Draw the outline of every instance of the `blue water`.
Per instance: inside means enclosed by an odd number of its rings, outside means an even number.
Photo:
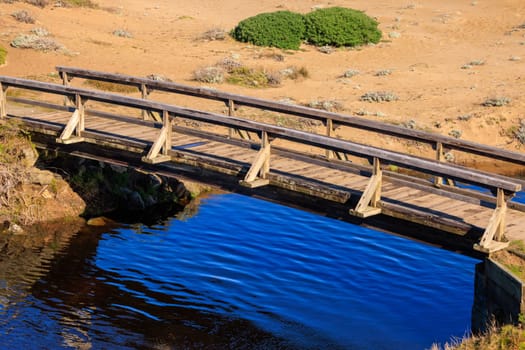
[[[287,348],[312,349],[426,349],[436,342],[443,343],[468,332],[473,298],[474,266],[477,260],[406,239],[240,195],[224,194],[203,199],[196,213],[185,215],[151,226],[138,223],[122,225],[103,233],[79,233],[67,248],[44,266],[46,270],[32,286],[13,287],[0,298],[0,348],[149,349],[220,349]]]

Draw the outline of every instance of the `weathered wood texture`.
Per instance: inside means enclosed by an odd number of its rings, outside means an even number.
[[[525,238],[525,226],[517,224],[524,217],[523,206],[509,202],[514,192],[521,190],[521,181],[515,179],[428,159],[421,158],[326,136],[233,117],[113,94],[9,77],[0,77],[1,88],[17,87],[65,96],[77,104],[70,107],[18,98],[9,99],[3,104],[9,118],[18,116],[32,131],[56,136],[63,141],[73,134],[82,141],[139,154],[149,163],[166,162],[194,167],[229,175],[236,178],[250,188],[267,185],[274,186],[345,205],[356,215],[363,217],[380,214],[418,223],[424,226],[461,235],[468,235],[477,232],[482,241],[481,250],[489,253],[495,238],[499,238],[504,223],[508,223],[504,232],[508,238]],[[89,109],[90,100],[117,106],[131,107],[143,111],[159,113],[162,117],[162,123],[105,111]],[[445,185],[433,186],[437,176],[487,188],[490,192],[484,194],[474,191]],[[344,153],[370,160],[375,166],[366,166],[331,159],[326,151]],[[15,112],[17,106],[10,107],[11,100],[64,112],[28,113],[29,109]],[[231,139],[228,129],[239,129],[259,135],[255,141]],[[201,122],[220,128],[207,132],[186,127],[180,120]],[[417,171],[417,176],[397,174],[386,170],[384,164],[394,164],[402,168]],[[323,151],[311,153],[296,150],[296,144],[308,145]],[[322,118],[326,117],[325,113],[315,110]],[[79,129],[81,111],[84,117]]]
[[[213,89],[197,87],[170,82],[155,80],[133,76],[96,71],[72,67],[56,66],[57,71],[63,76],[65,75],[70,79],[77,77],[135,86],[141,89],[145,86],[148,92],[156,90],[214,100],[222,101],[232,109],[231,106],[247,106],[321,121],[327,125],[327,137],[332,131],[331,124],[337,124],[372,131],[385,135],[389,135],[412,140],[433,145],[436,150],[445,148],[479,155],[494,159],[498,159],[525,166],[525,154],[518,152],[514,152],[474,142],[403,127],[348,115],[340,114],[307,107],[282,103],[273,101],[229,93]]]

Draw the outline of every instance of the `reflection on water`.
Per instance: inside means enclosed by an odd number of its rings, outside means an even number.
[[[0,348],[150,349],[225,349],[311,348],[316,349],[422,349],[436,341],[443,342],[454,336],[462,336],[469,328],[473,294],[473,279],[475,260],[422,244],[247,197],[228,194],[206,198],[194,215],[146,226],[140,223],[124,224],[104,232],[84,231],[70,239],[68,246],[40,263],[37,278],[24,285],[13,284],[13,278],[0,275]],[[18,278],[24,280],[28,272],[22,269]],[[2,264],[9,260],[7,256],[1,256]]]

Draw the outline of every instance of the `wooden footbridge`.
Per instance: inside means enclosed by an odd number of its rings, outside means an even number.
[[[4,76],[0,76],[0,118],[18,119],[43,147],[56,148],[82,156],[129,164],[183,177],[190,177],[247,194],[255,194],[286,204],[313,210],[334,217],[398,233],[411,229],[420,232],[414,237],[426,240],[425,231],[437,233],[446,241],[453,237],[468,238],[472,248],[486,254],[506,247],[508,240],[525,239],[525,205],[511,201],[513,196],[522,189],[524,181],[453,164],[444,160],[444,150],[469,153],[493,161],[520,166],[525,165],[525,154],[508,151],[476,143],[341,114],[158,80],[65,67],[56,67],[63,80],[63,85]],[[411,141],[432,148],[434,157],[414,156],[334,137],[334,127],[344,127],[372,134],[375,138],[388,137]],[[299,118],[298,126],[314,121],[323,134],[234,116],[239,107],[253,109],[255,115],[271,111],[281,118]],[[140,96],[135,97],[70,86],[74,77],[135,86]],[[150,100],[152,91],[160,91],[164,99],[172,96],[189,100],[219,101],[224,104],[224,114]],[[441,239],[432,238],[434,244]]]

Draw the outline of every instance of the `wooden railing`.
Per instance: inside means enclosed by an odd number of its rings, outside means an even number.
[[[495,195],[496,208],[480,242],[481,249],[487,249],[496,240],[500,240],[504,232],[507,204],[514,194],[522,188],[520,181],[503,176],[475,170],[464,167],[391,151],[331,137],[254,121],[181,107],[143,99],[139,99],[120,95],[4,76],[0,76],[0,118],[7,117],[7,105],[6,92],[10,87],[26,89],[64,96],[73,102],[72,115],[56,142],[67,143],[82,142],[85,129],[86,110],[85,106],[88,101],[96,101],[113,105],[135,108],[140,110],[159,113],[162,117],[162,126],[157,138],[153,143],[147,155],[143,157],[143,161],[153,163],[169,161],[174,118],[183,118],[257,133],[260,139],[259,152],[241,183],[250,187],[267,185],[271,166],[272,142],[276,139],[283,139],[302,144],[314,146],[329,151],[346,153],[359,157],[373,160],[372,174],[367,186],[355,208],[351,210],[352,214],[363,217],[381,213],[380,203],[383,169],[382,164],[392,164],[406,169],[410,169],[436,177],[443,177],[487,188]],[[128,118],[120,116],[118,120],[136,123],[136,118]]]
[[[358,117],[340,114],[302,106],[286,104],[273,101],[229,93],[207,88],[196,87],[172,82],[160,81],[133,76],[62,66],[55,67],[64,81],[64,85],[68,85],[70,80],[75,77],[134,86],[140,90],[144,99],[154,90],[186,95],[207,99],[222,101],[228,106],[228,112],[230,116],[234,115],[235,106],[247,106],[320,121],[326,126],[326,136],[332,136],[334,131],[334,125],[340,125],[375,132],[379,134],[393,136],[403,139],[415,141],[430,145],[436,152],[436,160],[440,161],[444,159],[444,149],[455,150],[521,165],[525,165],[525,154],[506,150],[474,142],[408,128]],[[328,150],[327,158],[332,157],[333,153]],[[436,185],[440,182],[440,178],[436,178]]]

